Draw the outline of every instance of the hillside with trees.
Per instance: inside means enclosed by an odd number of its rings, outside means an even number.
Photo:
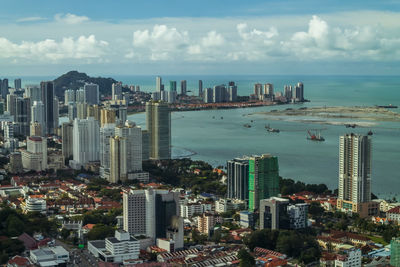
[[[99,85],[100,94],[111,95],[112,84],[117,82],[114,78],[92,77],[89,76],[85,73],[81,73],[77,71],[71,71],[62,75],[54,80],[55,94],[60,97],[64,97],[64,90],[71,89],[76,90],[84,86],[85,83],[94,83]]]

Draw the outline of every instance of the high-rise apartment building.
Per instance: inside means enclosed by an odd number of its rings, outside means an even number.
[[[64,104],[67,105],[70,103],[75,103],[75,90],[69,89],[67,90],[65,90],[64,95]]]
[[[21,79],[19,78],[17,79],[15,79],[14,82],[14,88],[17,90],[22,89]]]
[[[371,164],[372,160],[371,153],[372,147],[370,135],[350,134],[346,134],[340,137],[339,152],[339,184],[337,205],[339,209],[347,210],[352,212],[359,213],[361,217],[377,214],[377,208],[371,201]]]
[[[42,97],[41,98],[44,105],[45,115],[45,129],[43,129],[45,134],[55,134],[55,128],[59,127],[56,124],[56,120],[58,117],[58,109],[57,112],[57,117],[54,112],[55,110],[54,106],[55,102],[54,83],[51,81],[43,81],[40,86],[41,88]]]
[[[110,176],[110,139],[114,136],[115,132],[115,123],[108,123],[103,125],[100,129],[100,176],[105,179],[109,180]]]
[[[34,101],[32,106],[31,109],[31,122],[35,123],[36,122],[40,124],[41,128],[41,132],[39,136],[44,136],[45,134],[44,130],[46,129],[45,118],[45,108],[44,104],[40,101]]]
[[[44,171],[47,167],[47,139],[42,137],[34,136],[28,136],[27,139],[27,149],[22,151],[22,160],[23,168],[25,169],[39,171]]]
[[[124,182],[128,180],[127,173],[127,164],[129,163],[127,160],[127,152],[128,148],[127,143],[127,139],[123,137],[117,136],[110,138],[110,170],[109,183],[117,183],[120,181]]]
[[[249,211],[254,211],[259,208],[260,200],[276,196],[280,193],[279,190],[279,173],[278,158],[269,154],[265,154],[261,156],[253,156],[249,158]]]
[[[20,134],[25,136],[29,136],[30,131],[31,111],[31,107],[30,98],[26,98],[18,97],[15,100],[15,122],[17,127],[16,132]]]
[[[99,103],[99,86],[96,84],[90,83],[84,85],[84,90],[85,94],[84,98],[86,103],[90,105],[98,105]]]
[[[171,116],[169,108],[167,103],[150,101],[146,103],[146,124],[147,130],[149,134],[149,155],[150,159],[171,159]]]
[[[98,122],[92,117],[85,119],[75,119],[73,127],[73,161],[69,162],[72,168],[79,169],[87,163],[95,161],[99,161],[100,138],[99,137],[99,126]]]
[[[264,84],[264,95],[268,95],[266,96],[270,98],[274,95],[274,91],[273,84],[269,83],[265,83],[267,84]]]
[[[187,82],[186,80],[182,80],[181,83],[181,95],[186,95],[187,91]]]
[[[249,158],[245,157],[243,158],[238,158],[231,160],[227,162],[227,196],[228,198],[245,200],[248,199],[248,195],[249,189],[248,191],[249,171]]]
[[[170,232],[174,232],[175,242],[175,249],[183,247],[183,222],[179,215],[179,193],[166,190],[160,190],[149,189],[145,190],[132,190],[129,192],[123,194],[123,229],[133,235],[144,235],[153,239],[153,244],[157,238],[167,238]]]
[[[199,81],[198,91],[199,97],[202,97],[203,95],[203,82],[204,81],[200,80]]]
[[[120,82],[116,83],[113,83],[112,86],[112,100],[121,100],[122,98],[122,83]]]
[[[30,125],[30,135],[33,136],[42,136],[42,132],[43,133],[41,124],[37,122],[31,122]]]
[[[32,105],[34,102],[35,101],[42,101],[42,94],[41,89],[39,86],[35,85],[27,85],[24,93],[24,97],[29,98],[30,98]]]
[[[6,97],[9,92],[9,88],[8,79],[2,79],[4,80],[0,80],[1,84],[1,95],[3,99],[6,99]]]
[[[396,267],[400,267],[400,239],[399,237],[395,237],[391,240],[390,245],[390,265]]]
[[[81,103],[85,102],[85,90],[83,88],[79,88],[81,89],[76,90],[75,95],[75,99],[76,103]]]
[[[258,83],[254,84],[254,94],[258,99],[262,93],[262,84]]]
[[[175,81],[170,81],[170,91],[175,91],[176,93],[177,89],[177,82]]]
[[[136,124],[130,121],[126,121],[124,125],[118,125],[115,129],[115,136],[122,137],[126,139],[127,150],[126,154],[127,166],[127,172],[130,173],[142,171],[142,131],[140,127],[136,126]]]
[[[71,159],[73,155],[73,122],[64,122],[61,127],[62,143],[62,152],[64,159],[64,160]]]
[[[159,76],[157,76],[156,79],[156,91],[159,92],[163,91],[163,89],[162,78]]]

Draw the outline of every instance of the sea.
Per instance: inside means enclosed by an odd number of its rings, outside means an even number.
[[[248,155],[272,154],[278,157],[280,175],[285,178],[289,178],[307,183],[325,183],[331,190],[338,187],[338,170],[339,136],[350,132],[365,134],[369,131],[373,131],[372,140],[372,191],[381,198],[391,199],[395,197],[400,200],[400,122],[377,121],[366,127],[347,128],[342,125],[332,125],[308,123],[306,118],[300,122],[288,119],[273,120],[261,114],[252,114],[267,111],[291,108],[312,107],[395,105],[400,106],[400,76],[327,76],[295,75],[227,75],[222,76],[210,75],[182,75],[180,76],[161,76],[166,90],[169,90],[169,81],[175,80],[179,91],[181,80],[187,80],[189,94],[198,95],[198,81],[203,80],[203,88],[234,81],[238,87],[238,95],[250,95],[253,91],[254,83],[273,83],[275,92],[282,91],[285,85],[294,85],[302,81],[304,85],[304,97],[310,101],[309,103],[236,109],[172,112],[172,153],[174,158],[190,157],[194,160],[203,160],[215,166],[225,166],[227,160]],[[154,92],[156,76],[128,76],[108,75],[128,85],[139,85],[142,91]],[[325,142],[314,142],[307,140],[308,130],[314,131],[321,130],[321,135],[325,138]],[[21,77],[23,84],[37,84],[42,80],[51,80],[57,77],[39,77]],[[145,129],[145,113],[130,114],[128,118]],[[281,133],[268,133],[265,128],[266,124],[278,129]],[[361,120],[344,119],[349,123],[360,122]],[[242,127],[247,123],[251,124],[251,128]],[[395,112],[400,112],[400,109],[390,109]],[[12,81],[13,77],[7,77]]]

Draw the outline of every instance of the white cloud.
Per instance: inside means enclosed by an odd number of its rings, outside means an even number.
[[[36,42],[23,41],[20,44],[14,43],[5,38],[0,38],[0,49],[2,52],[0,58],[16,59],[21,58],[40,62],[47,61],[59,62],[61,60],[76,59],[74,60],[89,59],[101,59],[105,54],[108,47],[108,43],[104,41],[97,41],[94,35],[87,36],[89,37],[81,36],[75,39],[73,38],[64,38],[59,42],[51,39],[47,39],[42,41]]]
[[[325,59],[338,60],[380,60],[399,59],[399,46],[390,46],[390,53],[387,49],[387,44],[391,44],[400,42],[400,35],[392,36],[380,28],[375,26],[350,27],[346,28],[342,27],[330,27],[327,22],[317,16],[313,16],[309,23],[308,32],[298,32],[294,33],[291,39],[282,41],[284,49],[290,51],[298,58],[304,60],[321,60]],[[388,52],[395,58],[389,58],[386,52]]]
[[[90,20],[89,19],[87,16],[80,16],[68,13],[66,14],[57,14],[54,16],[55,20],[55,21],[64,23],[69,24],[79,24]]]
[[[41,17],[37,16],[33,16],[31,17],[27,17],[18,19],[17,22],[33,22],[46,20],[46,18]]]
[[[0,53],[1,64],[6,64],[17,59],[19,64],[25,60],[31,62],[43,62],[47,60],[58,63],[87,61],[92,58],[95,62],[110,62],[115,64],[158,63],[163,64],[178,63],[182,67],[204,62],[205,67],[209,61],[224,64],[257,63],[259,65],[277,66],[283,62],[309,62],[313,63],[326,62],[397,62],[400,58],[400,13],[392,12],[361,11],[350,13],[336,13],[320,15],[274,16],[263,17],[189,18],[157,18],[141,20],[128,20],[113,22],[91,20],[87,17],[70,14],[57,14],[53,20],[46,20],[39,23],[33,23],[37,18],[23,18],[27,23],[16,23],[0,24]]]
[[[174,27],[170,28],[165,25],[155,25],[152,30],[138,30],[133,33],[133,45],[135,53],[129,53],[131,58],[136,55],[143,59],[149,59],[153,61],[162,60],[166,60],[174,58],[176,56],[183,50],[187,47],[188,43],[188,33],[185,31],[180,31],[175,28]]]

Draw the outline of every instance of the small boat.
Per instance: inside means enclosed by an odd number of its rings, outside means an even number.
[[[267,130],[267,132],[279,133],[281,131],[279,129],[271,128],[269,124],[267,125],[265,125],[265,127]]]
[[[374,135],[373,134],[373,133],[370,129],[370,132],[369,130],[367,134],[370,136]]]
[[[251,125],[246,123],[247,124],[242,125],[247,128],[251,128]]]
[[[214,119],[215,119],[215,116],[211,117]]]
[[[345,124],[345,127],[348,128],[354,128],[358,125],[354,124]]]
[[[250,121],[253,123],[253,120]]]
[[[222,119],[223,119],[222,115],[221,118]]]

